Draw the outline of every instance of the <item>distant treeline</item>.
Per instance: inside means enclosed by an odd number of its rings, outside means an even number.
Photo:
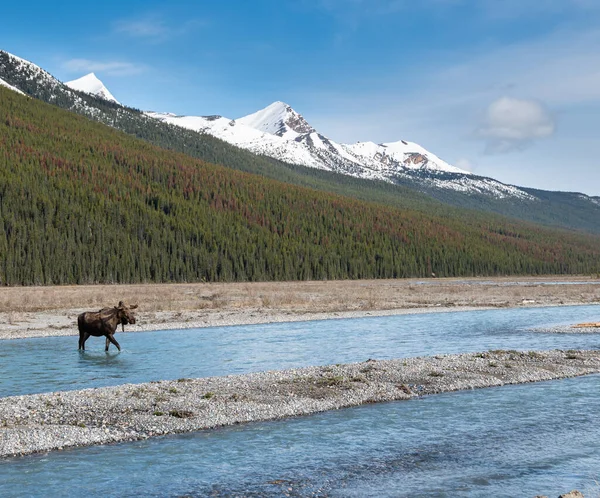
[[[464,220],[385,206],[295,186],[203,162],[179,153],[165,150],[82,117],[0,87],[0,285],[157,282],[383,278],[437,276],[570,273],[598,272],[600,264],[600,238],[513,222]]]

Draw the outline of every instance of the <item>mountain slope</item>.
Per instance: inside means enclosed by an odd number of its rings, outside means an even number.
[[[337,154],[357,164],[375,170],[383,170],[382,165],[389,167],[394,165],[396,168],[421,169],[469,174],[446,163],[419,145],[403,141],[393,143],[376,145],[372,142],[360,142],[354,145],[338,144],[318,132],[298,113],[287,104],[282,102],[278,101],[252,114],[235,120],[235,124],[241,124],[288,140],[302,143],[309,147],[328,150],[333,154]],[[328,165],[326,160],[322,160],[322,169],[334,169]],[[388,175],[382,175],[382,179],[386,179]]]
[[[518,273],[588,273],[597,271],[600,259],[600,237],[545,229],[522,223],[468,222],[369,203],[293,186],[206,163],[182,154],[166,151],[105,126],[0,87],[0,283],[4,285],[115,282],[227,281],[406,277],[431,275],[488,275]]]
[[[575,193],[558,193],[511,187],[487,178],[429,169],[414,169],[395,176],[392,183],[366,180],[329,171],[294,164],[295,156],[282,161],[264,156],[259,138],[268,134],[270,140],[279,140],[282,155],[291,153],[284,139],[241,124],[230,125],[231,121],[216,116],[200,118],[180,117],[175,122],[182,120],[200,121],[186,127],[175,126],[144,114],[137,110],[125,107],[90,94],[71,89],[34,64],[0,50],[0,79],[31,96],[103,123],[162,147],[239,170],[256,173],[292,184],[305,186],[397,207],[415,209],[444,216],[484,219],[490,216],[484,212],[510,216],[543,224],[600,233],[600,206],[597,198]],[[249,134],[248,143],[256,142],[254,153],[229,144],[214,136],[192,130],[204,130],[211,121],[217,121],[223,132],[233,134],[231,129],[245,127]],[[511,188],[527,195],[500,196],[504,188]],[[497,185],[501,188],[489,195]],[[374,179],[379,172],[373,170]],[[453,188],[445,188],[451,183]]]

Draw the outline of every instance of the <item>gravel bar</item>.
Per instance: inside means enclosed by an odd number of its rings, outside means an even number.
[[[371,403],[408,399],[445,392],[541,381],[600,373],[600,351],[578,350],[554,351],[495,351],[390,360],[370,360],[360,363],[301,368],[230,376],[130,384],[112,387],[0,398],[0,457],[10,457],[90,445],[139,440],[162,435],[189,432],[243,423],[280,419]]]
[[[541,333],[558,334],[600,334],[600,327],[585,327],[569,325],[555,325],[557,326],[545,327],[532,327],[527,329],[528,331]]]

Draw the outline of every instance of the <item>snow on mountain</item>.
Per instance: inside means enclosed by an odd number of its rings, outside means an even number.
[[[583,200],[590,202],[593,204],[600,206],[600,197],[594,196],[588,196],[584,194],[579,194],[578,197]]]
[[[277,101],[263,109],[251,114],[236,120],[237,123],[274,135],[290,140],[294,140],[299,136],[315,132],[314,128],[308,124],[304,118],[284,102]]]
[[[263,109],[247,116],[234,120],[219,116],[179,116],[167,113],[146,112],[142,119],[157,119],[170,124],[212,135],[238,147],[288,163],[326,170],[364,179],[380,180],[392,183],[409,183],[416,187],[445,189],[472,194],[484,194],[499,198],[538,199],[526,191],[488,178],[478,177],[449,164],[417,144],[405,141],[379,144],[371,142],[359,142],[351,145],[338,143],[319,133],[298,113],[284,102],[276,102]],[[128,122],[130,111],[120,106],[108,109],[76,92],[74,88],[117,104],[109,90],[92,74],[65,85],[35,64],[0,50],[0,77],[3,83],[48,102],[61,102],[63,107],[115,127],[122,117]]]
[[[0,76],[5,82],[27,94],[39,98],[45,98],[48,102],[52,103],[56,101],[66,99],[72,103],[68,110],[85,114],[91,116],[99,114],[97,109],[93,106],[88,105],[78,94],[55,78],[49,73],[33,63],[2,50],[0,50]],[[43,92],[43,97],[35,92]]]
[[[254,128],[220,116],[209,116],[205,117],[195,116],[178,116],[168,113],[146,112],[149,116],[174,125],[215,136],[231,144],[250,151],[256,154],[269,156],[287,162],[317,168],[324,168],[300,143],[285,139],[276,135],[266,133]]]
[[[405,168],[412,169],[426,169],[456,173],[470,174],[468,172],[452,166],[419,145],[414,143],[401,140],[397,142],[378,144],[371,142],[361,142],[351,145],[344,146],[354,154],[366,160],[376,160],[384,164],[402,164]]]
[[[31,62],[4,51],[0,50],[0,74],[5,73],[26,81],[42,81],[52,91],[55,86],[61,84],[55,78],[35,64]],[[7,78],[3,76],[3,81],[11,86],[15,87],[15,85],[7,82]]]
[[[67,86],[75,90],[84,92],[98,96],[104,99],[115,103],[120,104],[114,97],[102,82],[102,81],[98,79],[94,73],[92,72],[80,78],[65,83]]]
[[[404,143],[379,145],[374,144],[366,148],[364,144],[348,145],[336,143],[318,132],[298,113],[288,105],[282,102],[275,102],[267,107],[250,115],[233,120],[221,117],[178,116],[168,113],[159,113],[149,112],[145,114],[166,122],[212,135],[235,145],[253,152],[296,164],[343,173],[363,178],[385,180],[390,181],[390,176],[403,169],[426,169],[462,173],[467,173],[449,165],[416,144]]]
[[[431,187],[491,195],[497,198],[517,197],[523,199],[536,199],[532,195],[515,187],[487,178],[478,177],[449,164],[417,144],[402,140],[390,143],[359,142],[351,145],[337,143],[316,131],[303,116],[286,103],[278,101],[252,114],[233,120],[219,116],[178,116],[168,113],[146,112],[148,116],[182,127],[209,134],[241,148],[286,162],[340,173],[364,179],[379,180],[393,183],[403,178],[417,179],[421,183]]]
[[[8,88],[14,91],[23,95],[25,95],[22,91],[4,81],[5,80],[0,79],[0,86],[3,86]]]

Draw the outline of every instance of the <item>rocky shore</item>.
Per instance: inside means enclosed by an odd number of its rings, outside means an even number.
[[[372,360],[354,364],[312,367],[221,377],[154,382],[134,385],[130,384],[114,387],[0,398],[0,457],[7,457],[98,444],[137,440],[161,435],[194,431],[236,424],[285,418],[371,403],[402,400],[445,392],[548,380],[600,373],[600,351],[568,350],[570,351],[497,351],[380,361]]]

